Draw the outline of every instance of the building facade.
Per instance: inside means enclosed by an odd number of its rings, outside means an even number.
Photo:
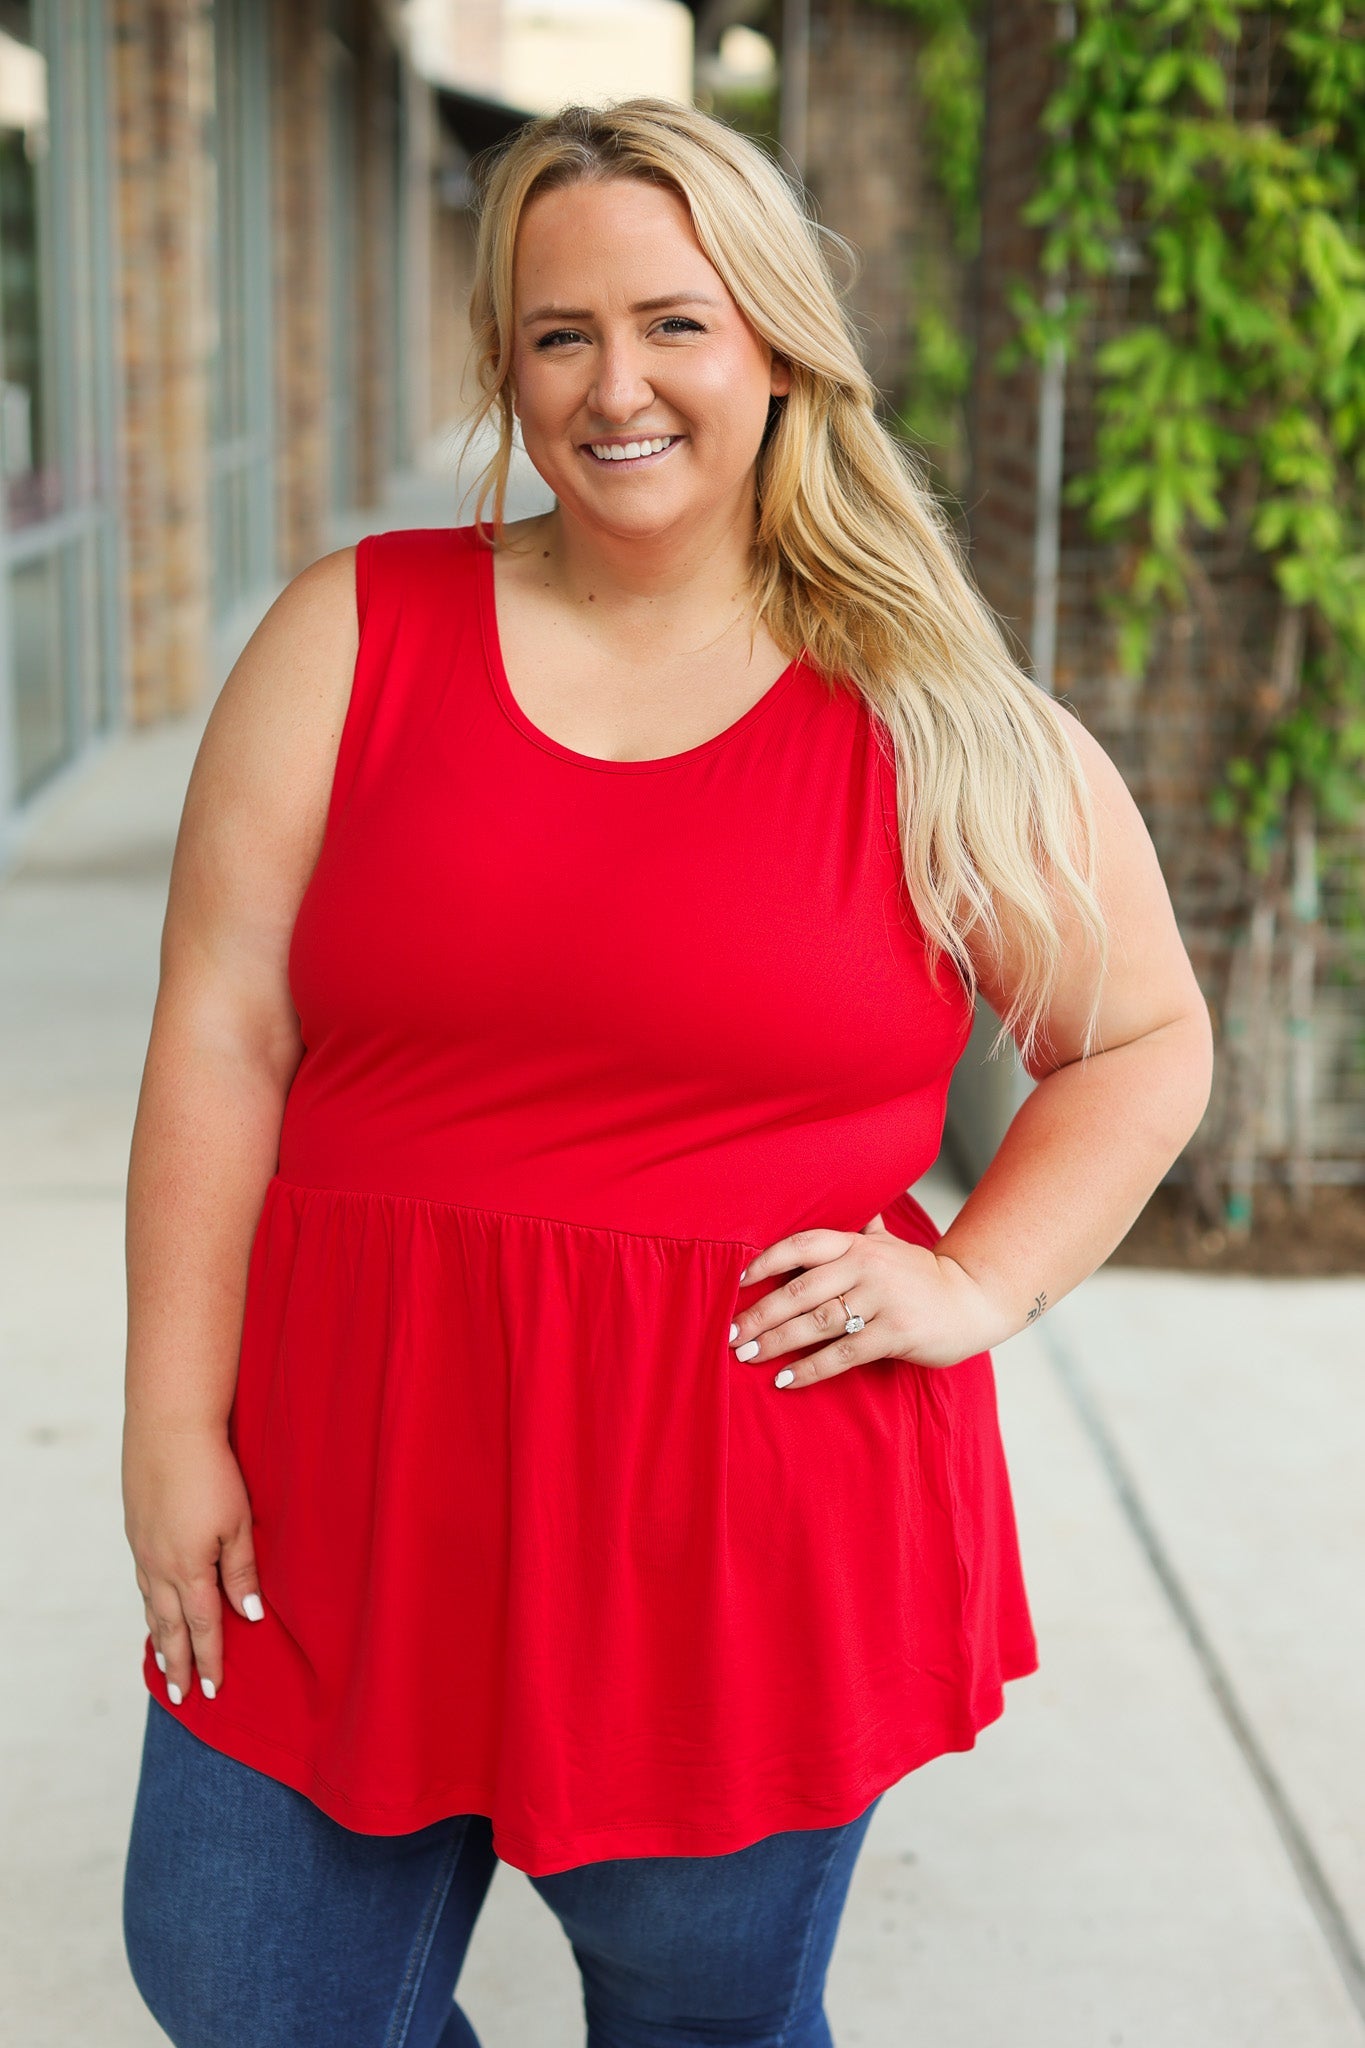
[[[108,212],[109,110],[107,48],[98,9],[75,0],[0,6],[0,506],[0,766],[6,811],[22,805],[116,713],[119,689],[114,342],[115,313]]]
[[[1150,281],[1134,222],[1130,263],[1094,291],[1094,309],[1071,363],[1049,375],[1027,361],[1004,370],[998,354],[1016,332],[1005,289],[1011,277],[1037,278],[1042,232],[1022,218],[1049,138],[1041,117],[1058,75],[1057,12],[1019,0],[991,0],[984,146],[981,321],[974,392],[974,469],[970,493],[972,562],[982,588],[1024,660],[1072,706],[1118,764],[1151,832],[1191,958],[1210,1006],[1220,1044],[1210,1113],[1174,1177],[1197,1177],[1209,1148],[1230,1146],[1243,1120],[1254,1128],[1260,1178],[1284,1173],[1296,1090],[1309,1099],[1301,1119],[1311,1181],[1365,1184],[1365,964],[1352,911],[1331,894],[1331,876],[1365,864],[1365,819],[1338,826],[1320,842],[1325,882],[1321,917],[1312,933],[1311,1016],[1295,1018],[1286,995],[1301,967],[1293,918],[1281,915],[1265,960],[1266,988],[1259,998],[1247,981],[1251,879],[1235,833],[1212,822],[1211,795],[1249,730],[1248,713],[1267,683],[1281,602],[1265,561],[1238,526],[1197,542],[1198,602],[1165,622],[1144,678],[1129,677],[1119,661],[1104,603],[1122,568],[1118,546],[1094,538],[1082,508],[1066,501],[1062,485],[1093,462],[1098,419],[1095,355],[1136,309],[1150,317]],[[1017,1092],[1004,1064],[979,1077],[970,1059],[956,1130],[973,1171],[990,1155]],[[1251,1100],[1239,1098],[1238,1069],[1247,1041],[1264,1032],[1263,1069]],[[1263,63],[1244,54],[1233,81],[1233,113],[1246,118],[1240,96]]]
[[[39,811],[108,732],[185,709],[220,678],[231,650],[283,581],[337,542],[349,513],[374,504],[461,403],[471,231],[458,99],[415,70],[400,7],[376,0],[0,0],[0,867],[18,850]],[[525,116],[491,104],[484,120],[490,139]]]

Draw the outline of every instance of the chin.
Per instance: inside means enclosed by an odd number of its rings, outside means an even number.
[[[673,525],[704,510],[703,503],[660,493],[654,498],[641,491],[635,503],[623,503],[614,506],[581,494],[559,490],[556,495],[560,505],[572,510],[586,522],[625,532],[642,532]]]

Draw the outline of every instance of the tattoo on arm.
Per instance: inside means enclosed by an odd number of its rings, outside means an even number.
[[[1028,1312],[1026,1318],[1026,1326],[1040,1317],[1047,1305],[1047,1298],[1045,1292],[1040,1291],[1035,1298],[1033,1305]]]

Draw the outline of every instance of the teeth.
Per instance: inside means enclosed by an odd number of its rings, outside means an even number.
[[[667,436],[641,442],[632,441],[626,444],[590,444],[594,456],[601,460],[619,460],[636,459],[642,455],[659,452],[670,444],[675,436]]]

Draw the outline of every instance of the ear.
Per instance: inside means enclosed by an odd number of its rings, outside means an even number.
[[[786,396],[790,391],[792,379],[791,364],[784,358],[774,355],[771,362],[770,379],[770,388],[773,396]]]

